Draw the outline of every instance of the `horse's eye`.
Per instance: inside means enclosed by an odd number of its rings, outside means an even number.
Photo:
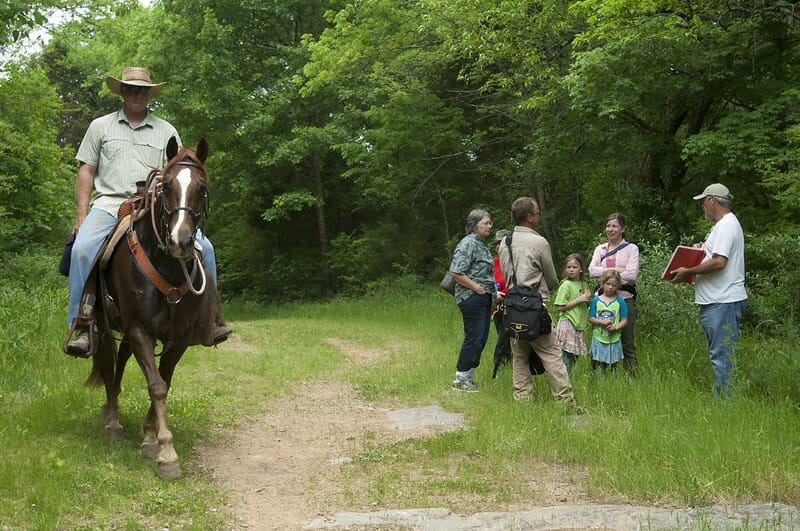
[[[208,189],[206,184],[204,183],[199,183],[198,185],[198,189],[201,195],[205,197],[208,193]]]
[[[164,180],[163,182],[162,180],[162,184],[161,188],[163,192],[169,192],[171,188],[172,184],[172,180]]]

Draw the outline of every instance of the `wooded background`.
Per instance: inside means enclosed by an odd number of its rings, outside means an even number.
[[[551,241],[558,266],[570,252],[592,253],[608,214],[621,211],[628,218],[629,236],[647,254],[649,246],[701,241],[709,226],[692,197],[713,181],[725,183],[735,196],[735,210],[746,231],[748,279],[753,322],[799,321],[800,189],[800,52],[796,1],[692,0],[414,0],[164,0],[145,7],[134,1],[7,0],[0,8],[0,256],[43,246],[56,255],[73,222],[76,148],[91,119],[119,108],[121,100],[104,86],[107,74],[119,77],[123,66],[148,66],[155,81],[170,82],[152,102],[152,112],[174,123],[188,146],[204,135],[210,143],[211,213],[206,229],[217,250],[221,294],[266,302],[354,294],[404,275],[435,285],[444,271],[470,208],[485,208],[493,214],[496,229],[511,227],[510,202],[521,194],[537,197],[543,210],[540,231]]]

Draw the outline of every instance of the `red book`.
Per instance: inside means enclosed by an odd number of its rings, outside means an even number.
[[[675,277],[670,272],[682,267],[689,268],[699,265],[703,260],[706,254],[704,249],[680,245],[676,247],[667,266],[662,274],[662,280],[671,280]],[[695,275],[688,275],[681,281],[688,283],[693,282]]]

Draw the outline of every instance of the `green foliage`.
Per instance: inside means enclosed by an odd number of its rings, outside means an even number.
[[[800,301],[797,297],[797,287],[800,283],[800,270],[792,265],[800,262],[800,229],[787,227],[777,233],[759,235],[746,238],[746,261],[747,267],[746,286],[751,296],[747,314],[752,320],[751,324],[758,330],[767,335],[777,330],[786,331],[785,323],[797,323],[800,318]]]
[[[736,197],[738,210],[747,224],[753,228],[785,220],[793,223],[799,211],[798,168],[800,164],[798,131],[800,127],[800,91],[791,87],[755,107],[726,115],[715,129],[699,133],[685,142],[683,153],[684,158],[692,161],[687,174],[693,179],[705,178],[728,183],[730,188],[743,191]]]
[[[23,249],[33,243],[56,242],[66,237],[66,227],[72,210],[69,206],[74,175],[67,162],[68,152],[57,147],[55,125],[62,106],[42,70],[16,69],[6,79],[0,79],[0,253]]]
[[[676,244],[685,242],[675,242],[664,225],[656,220],[651,220],[648,224],[638,229],[635,241],[640,249],[640,274],[637,280],[637,307],[639,311],[637,318],[637,334],[646,329],[654,342],[661,342],[666,349],[672,341],[688,342],[700,332],[698,312],[694,300],[694,289],[693,285],[683,283],[673,284],[661,280],[661,276],[671,256]],[[670,364],[674,368],[679,368]]]
[[[70,20],[52,31],[52,37],[35,61],[47,74],[51,84],[62,102],[61,119],[57,121],[59,146],[68,146],[76,150],[90,122],[102,115],[120,108],[120,97],[106,89],[105,79],[108,74],[119,78],[122,66],[116,69],[117,47],[125,45],[128,38],[120,33],[124,28],[117,28],[108,18],[109,8],[96,1],[91,10],[95,17],[90,20]]]
[[[43,368],[38,366],[36,357],[18,354],[22,352],[47,352],[48,347],[46,338],[55,326],[64,327],[66,320],[64,312],[66,300],[66,279],[57,272],[58,251],[50,249],[22,255],[6,254],[0,260],[0,284],[0,392],[7,401],[26,400],[46,390],[48,384],[44,381]]]
[[[399,228],[386,225],[381,225],[367,229],[360,236],[339,234],[332,242],[328,254],[331,271],[337,280],[336,291],[346,295],[358,295],[370,291],[369,285],[386,277],[380,272],[392,271],[393,283],[400,272],[394,268],[398,257],[409,245],[398,241],[394,238]]]
[[[28,0],[6,0],[0,6],[0,51],[3,45],[21,40],[36,28],[42,26],[47,20],[46,12],[48,8],[60,5],[60,1],[38,1],[32,2]]]
[[[316,205],[318,201],[311,193],[298,191],[282,194],[274,197],[272,208],[266,210],[262,215],[263,220],[270,222],[288,218],[291,213],[301,211],[308,207]]]

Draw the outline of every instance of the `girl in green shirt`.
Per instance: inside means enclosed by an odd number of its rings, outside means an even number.
[[[562,359],[569,373],[577,361],[579,355],[587,355],[587,347],[584,333],[588,327],[588,304],[592,297],[584,280],[585,270],[585,259],[580,253],[573,253],[565,259],[564,279],[559,286],[554,299],[554,303],[559,313],[559,318],[556,328],[556,342],[562,351]]]

